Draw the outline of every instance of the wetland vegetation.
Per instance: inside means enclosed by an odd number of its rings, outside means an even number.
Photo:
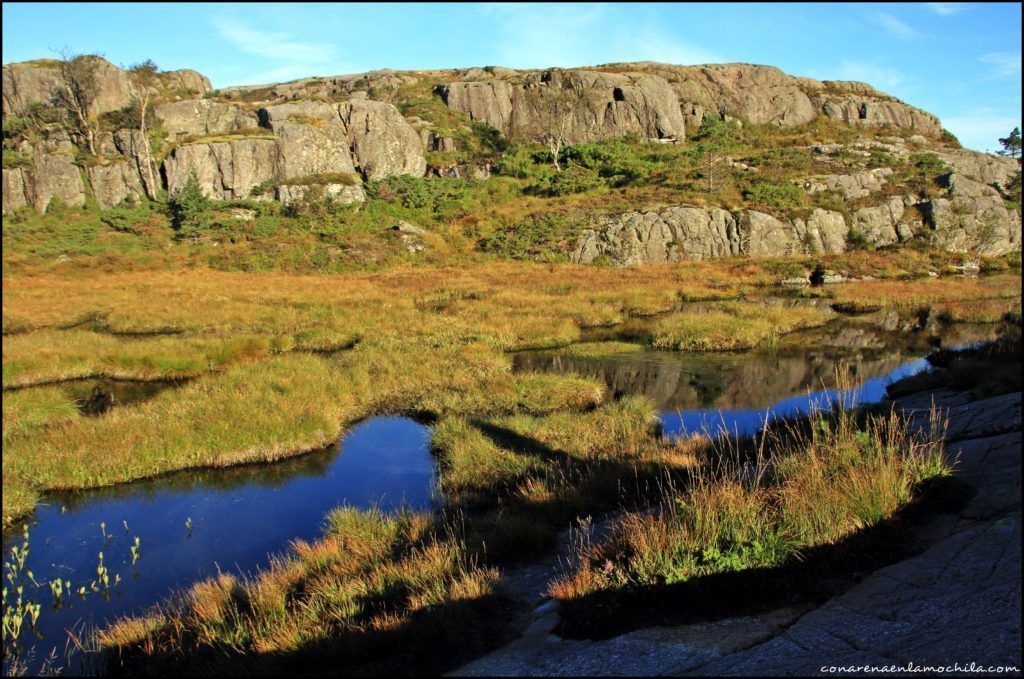
[[[153,672],[189,663],[190,671],[292,669],[343,660],[354,671],[384,671],[413,658],[438,672],[506,639],[520,605],[506,595],[503,572],[545,554],[581,516],[620,516],[614,535],[580,553],[579,566],[553,585],[552,593],[570,606],[605,590],[706,576],[710,572],[783,564],[794,555],[880,522],[914,499],[927,478],[948,475],[938,442],[917,442],[896,418],[821,417],[806,435],[761,438],[759,450],[771,471],[747,477],[724,465],[721,440],[662,436],[674,413],[727,408],[759,408],[818,389],[833,389],[836,366],[855,366],[859,383],[920,359],[934,342],[954,346],[997,336],[998,320],[1019,318],[1019,276],[1011,271],[973,278],[885,278],[786,292],[776,284],[785,271],[776,260],[725,261],[626,269],[512,263],[470,268],[416,267],[330,277],[209,271],[96,273],[88,269],[5,278],[3,513],[12,537],[23,521],[87,526],[148,508],[104,503],[96,488],[130,499],[170,473],[214,479],[241,463],[262,463],[271,471],[298,454],[332,487],[320,451],[368,418],[398,413],[427,419],[439,494],[425,505],[397,511],[337,489],[274,531],[217,575],[218,548],[194,551],[195,565],[162,577],[137,567],[147,585],[114,608],[96,608],[108,670]],[[154,385],[116,400],[103,413],[86,414],[81,407],[97,385]],[[205,526],[198,508],[185,518],[196,527],[143,530],[142,542],[192,540]],[[830,266],[891,268],[898,253],[854,254]],[[832,310],[837,301],[877,299],[878,311],[850,316]],[[618,361],[653,380],[601,369]],[[191,569],[194,586],[177,592],[170,586]],[[670,330],[675,338],[703,337],[703,345],[660,341]],[[673,395],[664,398],[664,375],[677,375]],[[351,499],[349,508],[329,513],[333,497]],[[969,325],[955,309],[975,309]],[[766,386],[743,397],[754,380]]]
[[[195,110],[230,112],[236,121],[219,133],[170,133],[171,117],[147,123],[146,107],[107,112],[77,131],[41,102],[4,121],[2,513],[5,557],[4,670],[12,673],[73,668],[110,674],[340,672],[349,674],[442,673],[508,640],[530,613],[515,574],[541,560],[565,557],[564,572],[536,592],[559,602],[568,634],[598,634],[625,625],[667,591],[721,591],[768,592],[885,561],[875,538],[937,496],[959,494],[938,428],[928,436],[881,402],[887,395],[952,388],[985,394],[1019,390],[1021,295],[1018,197],[998,183],[954,180],[946,160],[1001,178],[1007,166],[968,155],[940,128],[847,125],[826,112],[792,125],[761,124],[689,103],[688,135],[540,142],[504,133],[450,106],[442,88],[465,83],[456,72],[397,77],[382,72],[311,100],[271,88],[205,93]],[[641,209],[644,221],[679,206],[747,230],[714,254],[683,249],[686,261],[617,267],[606,252],[585,265],[570,263],[584,231]],[[192,168],[171,193],[167,170],[203,148],[240,154],[273,148],[282,168],[331,130],[345,171],[262,173],[253,186],[213,187]],[[102,208],[90,179],[130,164],[122,150],[96,152],[93,137],[128,133],[140,168],[158,163],[161,174]],[[377,171],[374,143],[354,143],[333,119],[341,107],[365,106],[368,121],[400,139],[409,165]],[[9,203],[8,178],[35,179],[47,160],[84,179],[79,194]],[[776,242],[749,257],[752,218]],[[57,660],[49,649],[65,647],[71,629],[76,660]],[[929,238],[938,225],[970,245]],[[626,105],[622,88],[608,86],[609,106]],[[1000,216],[998,224],[977,226],[974,212]],[[535,74],[512,73],[503,84],[518,87]],[[132,68],[133,77],[158,74],[152,62]],[[272,97],[299,107],[283,119]],[[905,104],[871,93],[872,106]],[[305,116],[328,106],[331,120]],[[161,90],[172,110],[182,97]],[[822,94],[848,96],[833,82]]]

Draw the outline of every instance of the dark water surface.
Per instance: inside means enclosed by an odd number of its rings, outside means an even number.
[[[71,598],[58,612],[49,608],[50,592],[43,590],[36,599],[45,603],[37,624],[43,638],[37,641],[37,656],[46,654],[56,644],[62,652],[66,629],[88,621],[98,624],[159,602],[174,590],[221,571],[247,574],[268,563],[268,554],[283,552],[291,540],[317,538],[327,513],[342,504],[364,508],[430,507],[436,491],[436,473],[426,426],[404,417],[376,417],[357,426],[329,450],[271,464],[175,473],[164,477],[85,492],[49,495],[36,509],[30,522],[30,553],[27,565],[39,583],[59,577],[71,581],[74,589],[94,580],[100,550],[113,580],[119,574],[123,581],[109,590],[109,601],[101,594]],[[142,557],[133,567],[130,548],[136,535],[141,539]],[[20,532],[4,535],[5,559],[12,545],[20,543]]]

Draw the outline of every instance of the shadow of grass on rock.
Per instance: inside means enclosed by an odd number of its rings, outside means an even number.
[[[646,399],[632,397],[582,413],[556,413],[544,416],[514,415],[487,420],[446,417],[436,425],[432,442],[439,460],[442,492],[448,507],[467,513],[467,542],[490,564],[522,562],[549,548],[557,535],[576,517],[645,506],[661,497],[666,487],[686,483],[692,458],[658,440]]]

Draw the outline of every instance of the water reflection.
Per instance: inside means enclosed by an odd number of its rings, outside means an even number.
[[[824,405],[826,398],[836,399],[838,370],[846,370],[858,388],[857,403],[876,401],[884,397],[887,383],[927,368],[923,357],[937,346],[962,346],[993,339],[998,330],[993,326],[951,326],[932,332],[893,332],[868,324],[836,322],[823,328],[787,335],[773,350],[741,353],[689,353],[645,351],[595,358],[574,358],[561,351],[520,352],[514,356],[515,369],[577,373],[606,383],[613,398],[636,393],[652,400],[661,413],[667,435],[721,428],[750,434],[763,424],[769,412],[781,418],[808,411],[812,405]],[[606,339],[636,341],[644,336],[650,322],[636,321],[592,333],[587,340]],[[846,400],[852,402],[853,394],[846,394]]]

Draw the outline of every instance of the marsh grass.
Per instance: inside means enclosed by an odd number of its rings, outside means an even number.
[[[568,352],[596,355],[636,349],[636,343],[578,343],[584,325],[604,325],[663,310],[683,299],[747,295],[747,299],[713,303],[712,313],[677,312],[643,323],[636,341],[648,342],[648,325],[656,327],[653,346],[687,350],[742,349],[772,344],[783,332],[824,323],[827,316],[814,309],[760,304],[755,298],[784,275],[784,260],[738,259],[625,269],[502,263],[470,268],[446,267],[399,268],[372,274],[333,277],[230,273],[205,270],[126,272],[92,275],[78,270],[31,276],[5,274],[3,290],[3,386],[24,386],[92,376],[146,380],[191,377],[189,384],[139,404],[120,407],[89,421],[53,418],[55,392],[34,402],[27,394],[5,415],[4,522],[31,509],[32,499],[51,488],[82,488],[120,482],[181,468],[270,460],[320,447],[357,419],[380,412],[428,413],[486,419],[519,413],[581,412],[603,403],[603,387],[580,377],[543,374],[512,375],[505,352],[534,347],[567,347]],[[981,308],[988,319],[1004,309],[1019,314],[1019,275],[1002,273],[978,278],[858,281],[828,289],[836,302],[872,303],[907,314],[944,305],[962,315]],[[893,264],[892,254],[853,253],[830,262],[846,262],[854,269]],[[249,432],[240,422],[265,421]],[[609,331],[621,338],[626,324]]]
[[[260,671],[266,673],[326,667],[349,674],[407,673],[411,666],[426,674],[480,651],[501,639],[500,615],[505,604],[499,591],[497,571],[479,566],[449,526],[431,515],[403,512],[394,515],[343,508],[328,515],[324,537],[314,542],[298,541],[267,569],[250,579],[224,574],[200,583],[165,606],[144,616],[120,620],[101,632],[100,641],[115,671],[129,673]]]
[[[728,351],[747,350],[776,341],[779,337],[790,332],[824,325],[829,319],[818,310],[809,308],[770,306],[746,302],[728,302],[709,312],[679,312],[657,322],[652,329],[651,344],[658,349],[677,351]]]
[[[724,572],[778,566],[815,547],[835,543],[856,532],[882,522],[913,500],[921,485],[950,473],[939,436],[922,438],[895,412],[882,416],[865,416],[841,409],[837,412],[816,414],[802,426],[783,426],[780,431],[765,430],[752,451],[737,455],[740,448],[730,443],[715,445],[715,454],[684,490],[669,489],[655,509],[626,515],[607,541],[584,547],[579,567],[552,584],[551,595],[566,602],[580,600],[601,591],[677,583]]]
[[[611,341],[601,342],[583,342],[572,344],[565,349],[565,353],[573,358],[596,359],[637,353],[644,350],[643,345],[629,342]]]

